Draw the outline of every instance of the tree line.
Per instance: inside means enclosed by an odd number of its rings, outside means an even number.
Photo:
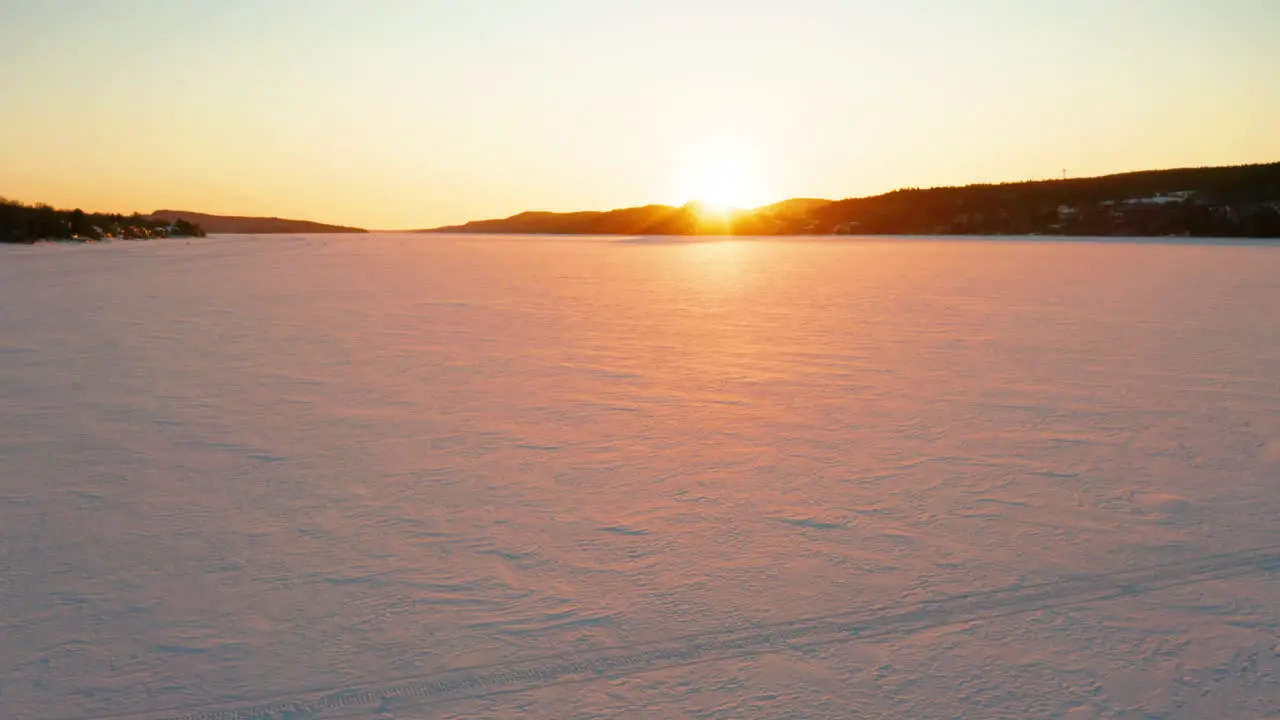
[[[0,243],[33,243],[40,240],[66,240],[95,241],[108,238],[139,239],[163,237],[204,237],[206,232],[197,224],[181,219],[172,222],[135,213],[131,215],[94,213],[88,213],[80,209],[58,210],[47,204],[28,204],[0,198]]]
[[[904,189],[876,197],[840,201],[817,209],[810,219],[829,231],[864,234],[1043,234],[1109,236],[1180,236],[1280,238],[1280,163],[1258,165],[1135,172],[1101,177],[928,189]]]
[[[429,232],[566,234],[693,235],[957,235],[1176,236],[1280,238],[1280,163],[1257,165],[1146,171],[1098,177],[930,188],[906,188],[876,196],[835,201],[797,199],[751,210],[735,210],[728,214],[708,212],[696,202],[682,207],[656,205],[599,212],[529,212],[502,219],[487,220],[436,229]]]

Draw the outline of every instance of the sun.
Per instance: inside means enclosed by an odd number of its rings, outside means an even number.
[[[707,163],[698,170],[692,199],[714,206],[742,207],[748,203],[751,190],[747,172],[742,162],[735,158],[723,157]]]
[[[735,208],[748,210],[761,202],[757,169],[751,152],[739,144],[726,141],[708,142],[689,158],[684,172],[683,195],[686,201],[695,202],[724,211]]]

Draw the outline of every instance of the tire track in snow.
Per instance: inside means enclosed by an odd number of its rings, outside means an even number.
[[[749,629],[724,630],[641,644],[453,670],[426,676],[388,680],[362,687],[320,689],[254,704],[96,716],[83,720],[297,720],[317,718],[329,711],[396,708],[404,705],[524,691],[541,687],[628,675],[766,653],[905,635],[940,627],[1143,594],[1173,587],[1280,569],[1280,549],[1277,545],[1153,566],[954,595],[884,607],[759,625]]]

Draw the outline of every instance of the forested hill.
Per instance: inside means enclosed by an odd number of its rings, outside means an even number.
[[[275,218],[224,216],[184,211],[162,210],[146,215],[135,213],[131,215],[96,213],[87,213],[81,210],[59,210],[45,204],[25,204],[0,198],[0,242],[29,243],[47,239],[94,240],[109,238],[141,238],[187,236],[203,236],[207,233],[234,233],[257,234],[288,233],[363,233],[367,230],[304,221]]]
[[[180,217],[162,219],[135,213],[131,215],[95,213],[88,213],[80,209],[58,210],[46,204],[28,204],[0,199],[0,243],[33,243],[39,240],[67,240],[90,241],[111,238],[141,239],[163,237],[199,237],[205,234],[204,229],[189,218]]]
[[[1007,235],[1044,234],[1106,236],[1135,236],[1280,237],[1280,163],[1241,166],[1143,171],[1098,177],[922,189],[903,189],[877,196],[836,201],[796,199],[752,210],[735,211],[727,218],[693,204],[677,207],[657,205],[609,211],[564,213],[528,212],[503,219],[479,221],[421,232],[577,234],[728,234],[753,235],[834,234],[944,234]]]
[[[325,224],[310,221],[286,219],[271,217],[251,217],[229,216],[173,210],[157,210],[149,217],[171,221],[181,218],[198,223],[209,233],[247,234],[300,233],[366,233],[365,229]]]

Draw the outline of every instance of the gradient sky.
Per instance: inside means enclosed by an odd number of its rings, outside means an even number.
[[[841,198],[915,186],[1100,174],[1123,170],[1280,161],[1280,0],[373,0],[0,0],[0,196],[91,210],[145,212],[164,207],[219,213],[275,215],[380,228],[422,227],[533,210],[605,209],[653,202],[682,203],[707,190],[702,174],[738,175],[736,195],[757,204],[796,196]]]

